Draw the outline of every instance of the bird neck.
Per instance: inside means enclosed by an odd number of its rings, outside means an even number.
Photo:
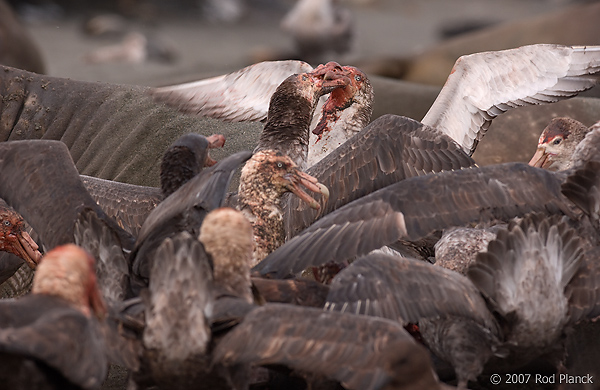
[[[250,185],[244,184],[245,181],[243,177],[240,180],[240,185],[238,194],[239,198],[239,208],[249,220],[252,226],[255,244],[255,248],[252,261],[252,266],[258,264],[261,260],[278,247],[283,244],[285,236],[284,232],[283,215],[283,211],[281,205],[281,194],[277,194],[274,189],[266,186],[261,191],[262,185],[256,181],[248,181]]]
[[[292,89],[282,88],[277,91],[272,97],[269,108],[268,118],[260,137],[256,151],[268,149],[273,149],[278,150],[289,156],[298,166],[303,167],[305,164],[306,156],[308,152],[309,129],[313,114],[318,100],[318,96],[308,97]]]
[[[160,180],[162,192],[165,197],[169,196],[197,174],[202,169],[202,165],[197,159],[195,153],[188,148],[182,147],[173,147],[165,153],[161,166]]]

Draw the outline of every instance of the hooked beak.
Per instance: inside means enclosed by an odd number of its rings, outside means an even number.
[[[347,73],[337,62],[330,62],[326,64],[318,66],[311,74],[318,79],[322,79],[322,88],[323,94],[329,93],[338,88],[344,88],[350,85],[350,79],[347,75]]]
[[[331,93],[333,91],[339,88],[345,88],[350,84],[350,80],[347,76],[332,74],[327,73],[324,77],[322,85],[323,94]]]
[[[38,250],[39,247],[27,232],[21,231],[20,233],[15,235],[16,239],[13,241],[14,245],[10,248],[10,252],[22,258],[27,264],[31,269],[35,269],[41,258],[42,254]]]
[[[224,146],[226,140],[224,136],[220,134],[215,134],[208,137],[206,137],[209,143],[208,147],[209,151],[207,153],[204,165],[208,167],[215,165],[218,162],[210,157],[210,149],[220,148]]]
[[[546,153],[545,148],[539,147],[538,147],[534,155],[531,159],[528,164],[534,167],[543,168],[546,162],[549,155],[549,154]]]
[[[325,203],[329,198],[329,192],[326,186],[318,182],[317,179],[297,169],[292,172],[284,175],[285,184],[284,185],[287,189],[293,193],[306,203],[313,209],[320,209],[320,204],[303,190],[300,185],[311,191],[322,194]]]

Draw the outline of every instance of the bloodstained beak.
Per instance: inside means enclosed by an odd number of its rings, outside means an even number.
[[[329,93],[339,88],[344,88],[350,85],[350,81],[349,77],[342,75],[335,74],[331,74],[327,73],[324,77],[322,87],[323,94]]]
[[[547,160],[548,154],[546,154],[545,149],[541,147],[539,147],[536,151],[534,155],[528,164],[531,166],[541,168],[543,167]]]
[[[285,183],[285,187],[314,209],[320,209],[320,204],[303,190],[300,185],[311,191],[321,193],[326,203],[329,197],[329,192],[326,186],[318,182],[317,179],[297,169],[296,169],[291,173],[289,173],[284,176]]]
[[[31,269],[35,269],[41,258],[42,254],[38,250],[38,246],[28,233],[22,230],[20,233],[16,235],[16,240],[13,241],[14,245],[12,245],[9,251],[14,254],[22,258],[27,264]]]
[[[330,62],[326,64],[318,66],[311,74],[314,77],[318,79],[322,79],[322,86],[323,94],[329,93],[338,88],[344,88],[350,85],[350,79],[348,76],[346,71],[336,62]]]
[[[210,149],[219,148],[223,147],[225,143],[225,139],[226,140],[224,136],[220,134],[215,134],[208,137],[207,138],[207,139],[209,143],[208,147],[209,151],[207,153],[204,165],[208,167],[215,165],[217,161],[211,158],[210,153]]]

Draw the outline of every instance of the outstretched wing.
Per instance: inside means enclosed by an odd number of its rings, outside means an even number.
[[[510,219],[534,211],[553,213],[570,213],[566,200],[560,192],[560,185],[564,175],[550,172],[519,163],[506,164],[446,172],[403,180],[354,201],[322,218],[273,252],[253,269],[264,275],[272,273],[279,278],[292,274],[296,274],[310,266],[319,266],[330,261],[341,262],[401,240],[413,242],[427,238],[431,234],[453,226],[463,226],[468,223]]]
[[[339,381],[347,389],[372,389],[379,388],[393,377],[409,377],[415,381],[424,380],[433,385],[437,382],[432,370],[430,361],[426,351],[398,324],[388,320],[371,317],[323,311],[318,309],[279,304],[268,304],[249,313],[241,324],[227,334],[218,344],[214,352],[214,361],[228,365],[243,364],[266,365],[284,365],[298,371],[320,375]]]
[[[172,86],[157,88],[150,91],[155,99],[186,113],[237,122],[242,121],[260,121],[266,118],[271,97],[280,83],[293,74],[310,72],[314,69],[308,64],[302,61],[293,60],[261,62],[231,73],[203,80]]]
[[[141,186],[81,175],[81,179],[88,192],[105,213],[116,221],[120,227],[134,236],[137,236],[143,223],[152,210],[164,199],[160,188]]]
[[[122,229],[110,218],[106,215],[87,192],[65,144],[59,141],[45,140],[26,140],[24,141],[12,141],[0,143],[0,196],[23,216],[40,237],[46,249],[49,250],[58,245],[74,242],[74,226],[80,212],[85,209],[90,209],[110,227],[115,231],[124,246],[128,243],[132,244],[131,236]]]
[[[424,318],[451,317],[463,317],[476,321],[487,329],[498,329],[495,321],[478,289],[465,277],[453,271],[421,261],[382,254],[372,253],[356,261],[336,275],[331,285],[326,305],[327,310],[382,317],[397,321],[402,324],[417,323]]]
[[[286,233],[290,238],[313,223],[316,218],[327,214],[352,201],[386,186],[408,178],[438,172],[455,170],[475,166],[475,162],[463,152],[459,145],[439,131],[409,118],[393,115],[384,115],[376,120],[309,169],[307,173],[315,177],[330,190],[329,202],[321,205],[321,210],[315,211],[297,197],[290,197],[287,206]]]
[[[599,82],[597,74],[600,70],[600,46],[566,46],[546,44],[539,44],[501,51],[478,53],[461,57],[457,60],[445,85],[422,122],[443,131],[462,146],[465,152],[471,155],[489,127],[493,118],[512,108],[529,105],[552,103],[575,96],[579,93],[591,88]]]

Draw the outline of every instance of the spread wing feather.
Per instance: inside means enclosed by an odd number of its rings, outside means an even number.
[[[115,221],[108,217],[90,196],[82,182],[66,145],[60,141],[42,140],[27,140],[0,143],[0,197],[18,211],[39,235],[46,249],[49,250],[58,245],[74,242],[74,226],[80,212],[85,209],[92,209],[118,236],[122,245],[131,247],[133,241],[131,235],[119,228]]]
[[[142,225],[149,213],[164,199],[160,188],[141,186],[102,179],[89,176],[81,175],[81,179],[88,192],[105,213],[116,221],[120,227],[134,236],[137,236]]]
[[[389,320],[324,311],[312,308],[303,308],[280,304],[269,304],[253,311],[247,315],[243,322],[225,336],[214,351],[214,360],[229,365],[241,363],[252,363],[256,365],[285,365],[295,370],[319,374],[341,382],[345,388],[356,389],[371,389],[378,388],[389,380],[391,376],[402,375],[410,369],[413,376],[415,372],[414,364],[422,349],[400,325]],[[407,357],[401,371],[391,372],[385,369],[391,365],[391,355]]]
[[[297,197],[290,197],[287,205],[286,232],[290,238],[314,222],[316,218],[327,214],[356,199],[393,183],[412,177],[425,175],[429,173],[460,169],[475,166],[475,162],[463,152],[457,144],[442,133],[421,123],[405,117],[393,115],[384,115],[373,122],[318,163],[311,167],[307,172],[316,178],[330,190],[329,201],[318,212],[310,208]]]
[[[498,329],[495,321],[478,289],[465,277],[453,271],[416,260],[376,253],[373,253],[359,259],[343,270],[333,279],[327,299],[326,310],[382,317],[397,321],[404,325],[408,323],[418,323],[420,319],[444,317],[465,317],[476,321],[488,329]]]
[[[460,57],[457,61],[443,88],[422,122],[442,131],[461,145],[465,152],[471,155],[489,127],[493,118],[512,108],[534,104],[552,103],[575,96],[579,93],[595,86],[598,82],[597,74],[600,70],[600,46],[566,46],[546,44],[537,44],[503,51],[478,53]]]
[[[296,274],[309,266],[319,266],[329,261],[340,262],[351,259],[400,240],[417,241],[445,228],[483,221],[505,220],[531,212],[538,211],[550,214],[561,213],[570,213],[566,199],[559,191],[564,174],[550,172],[519,163],[511,163],[435,174],[407,179],[386,187],[352,202],[322,218],[277,249],[256,266],[255,270],[263,274],[273,273],[278,278],[291,274]]]
[[[260,121],[266,118],[271,97],[278,85],[292,74],[311,72],[313,67],[302,61],[289,60],[285,61],[271,61],[258,63],[228,74],[194,82],[171,86],[156,88],[150,92],[155,99],[186,113],[237,122],[242,121]]]

